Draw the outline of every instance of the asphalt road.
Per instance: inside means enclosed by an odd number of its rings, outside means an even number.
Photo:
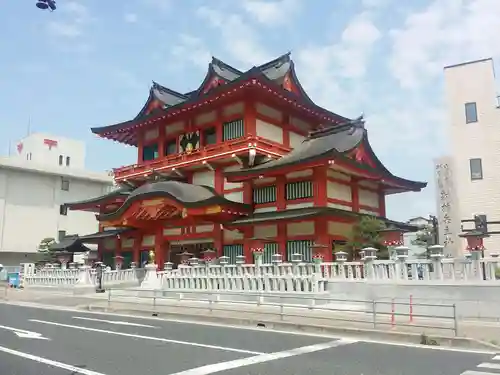
[[[495,354],[387,344],[309,335],[201,324],[69,311],[61,311],[0,304],[0,374],[5,375],[159,375],[202,375],[215,373],[222,375],[302,375],[306,374],[325,375],[475,375],[500,374],[500,370],[493,369],[497,364],[500,369],[500,359],[494,359]]]

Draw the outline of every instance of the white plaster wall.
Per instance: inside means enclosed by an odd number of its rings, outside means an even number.
[[[232,231],[224,229],[223,232],[223,237],[224,241],[229,241],[240,240],[244,238],[244,234],[236,230]]]
[[[328,181],[327,184],[327,197],[330,198],[351,202],[352,197],[351,192],[351,187],[347,185]]]
[[[214,188],[215,186],[215,173],[212,171],[197,171],[199,172],[194,172],[192,178],[192,183],[196,185],[203,185],[208,186]]]
[[[290,131],[289,133],[290,145],[291,148],[295,148],[301,145],[305,139],[305,138],[307,138],[302,135]]]
[[[315,229],[314,222],[309,222],[291,223],[287,224],[287,233],[295,235],[313,235],[315,231]]]
[[[204,225],[196,226],[196,233],[199,233],[212,232],[214,228],[214,225],[212,224],[206,224],[208,225]]]
[[[330,167],[327,171],[327,176],[333,178],[340,180],[347,181],[351,181],[351,176],[339,172],[333,169],[335,167]]]
[[[234,202],[237,202],[242,203],[243,201],[243,191],[235,191],[233,192],[232,192],[224,194],[225,198]]]
[[[359,201],[360,205],[363,205],[371,207],[378,208],[379,206],[378,194],[372,191],[363,189],[359,189]]]
[[[143,237],[142,241],[141,246],[154,246],[155,244],[155,236],[153,235],[149,235],[147,236],[143,236]]]
[[[59,156],[63,155],[63,166],[60,168],[84,169],[85,163],[85,143],[81,141],[75,140],[53,135],[40,133],[33,133],[19,141],[12,150],[13,154],[12,157],[37,164],[55,166],[59,167]],[[51,148],[43,142],[46,139],[57,141],[57,145]],[[66,167],[66,157],[70,157],[70,165]],[[21,144],[23,146],[18,149],[17,146]]]
[[[284,114],[280,111],[267,105],[258,102],[257,104],[256,102],[256,110],[257,112],[273,119],[281,121]]]
[[[271,225],[259,226],[259,225],[254,227],[254,236],[257,238],[273,238],[277,237],[277,225]]]
[[[254,185],[265,184],[270,184],[276,181],[276,178],[261,178],[253,180]]]
[[[288,179],[297,178],[301,177],[312,176],[313,172],[311,169],[306,169],[308,170],[304,170],[290,173],[286,174],[286,178]]]
[[[459,206],[459,219],[470,219],[476,214],[486,214],[489,221],[500,221],[500,133],[499,129],[500,119],[500,110],[497,106],[496,96],[497,92],[495,81],[494,69],[492,60],[486,60],[448,68],[444,71],[448,118],[449,120],[448,133],[451,139],[451,154],[453,162],[454,176]],[[471,181],[469,162],[471,158],[482,158],[483,179]],[[478,122],[466,124],[464,104],[468,102],[475,102],[477,107]],[[484,243],[488,251],[500,251],[500,236],[496,235],[485,239]]]
[[[216,111],[213,111],[202,114],[201,114],[195,117],[194,121],[195,125],[202,125],[210,122],[214,122],[216,119]]]
[[[166,236],[181,235],[182,233],[182,229],[180,228],[166,228],[163,230],[163,234]]]
[[[328,224],[328,233],[332,235],[336,235],[343,236],[350,238],[352,234],[352,224],[336,222],[329,221]]]
[[[154,140],[158,138],[159,134],[159,129],[158,127],[149,130],[144,133],[144,140],[147,141]]]
[[[352,206],[348,206],[335,203],[328,202],[327,205],[327,206],[331,208],[335,208],[344,210],[348,211],[352,211]]]
[[[178,121],[173,123],[165,125],[165,133],[166,135],[173,134],[181,132],[184,128],[185,126],[185,122],[183,121]]]
[[[70,178],[69,192],[61,190],[61,176],[36,173],[30,170],[14,170],[0,167],[0,258],[3,252],[10,252],[25,253],[36,252],[38,245],[43,238],[49,237],[58,238],[58,231],[65,230],[67,234],[89,234],[98,231],[98,225],[94,213],[88,212],[69,211],[67,216],[60,215],[59,209],[61,205],[67,202],[87,199],[101,195],[111,186],[111,182],[92,181]]]
[[[377,189],[379,185],[376,183],[370,181],[362,180],[358,182],[359,186],[364,187],[362,186],[367,187],[373,189]]]
[[[243,187],[243,183],[239,182],[228,182],[226,178],[224,178],[224,190],[235,189]],[[235,166],[231,166],[224,169],[224,172],[236,171],[240,169],[241,167],[238,165],[233,165]]]
[[[312,125],[298,118],[291,116],[290,117],[290,124],[298,128],[299,129],[306,131],[308,131],[311,129]]]
[[[244,113],[244,104],[243,102],[239,102],[223,107],[222,112],[224,117],[225,116],[229,116],[237,114],[241,114]]]
[[[314,203],[312,202],[302,202],[304,203],[287,204],[286,207],[288,209],[297,209],[313,207],[314,205]]]
[[[259,207],[254,209],[254,213],[272,212],[278,211],[276,206],[270,206],[268,207]]]
[[[280,127],[269,123],[259,119],[256,119],[256,130],[257,136],[273,141],[280,143],[283,143],[283,129]]]

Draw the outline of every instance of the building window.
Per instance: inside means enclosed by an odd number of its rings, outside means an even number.
[[[263,204],[267,203],[276,202],[276,186],[264,186],[266,187],[255,188],[253,191],[253,200],[254,204]]]
[[[296,181],[298,182],[286,183],[286,200],[293,200],[298,199],[309,198],[313,196],[313,186],[312,181]]]
[[[473,158],[475,159],[470,159],[470,174],[471,180],[482,180],[483,178],[482,164],[482,160],[479,158]]]
[[[474,123],[478,121],[477,112],[477,107],[475,102],[470,102],[465,104],[465,109],[466,123]]]
[[[300,254],[302,258],[302,261],[307,262],[312,262],[312,252],[313,240],[293,240],[291,241],[287,241],[286,246],[287,260],[289,263],[292,259],[293,254]]]
[[[70,156],[66,157],[66,166],[70,166],[70,157],[68,157]]]
[[[61,190],[65,191],[69,191],[69,189],[70,181],[68,179],[62,178],[61,179]]]
[[[177,154],[177,142],[174,140],[165,144],[165,155],[170,155]]]
[[[59,165],[62,166],[63,164],[63,155],[59,155]]]
[[[204,146],[212,145],[217,143],[216,129],[213,127],[211,128],[205,129],[203,132],[203,142]]]
[[[243,245],[241,244],[234,244],[230,245],[224,245],[223,250],[223,255],[229,257],[229,263],[231,264],[235,264],[236,262],[236,257],[240,255],[243,255]]]
[[[223,123],[223,141],[225,141],[240,138],[244,136],[244,123],[243,119],[240,119],[232,121]]]
[[[66,236],[66,231],[64,230],[59,230],[58,233],[58,242],[62,241]]]
[[[32,160],[32,154],[30,151],[28,154],[27,152],[26,159],[28,160]]]
[[[60,215],[65,216],[67,216],[68,213],[68,209],[66,205],[60,205]]]
[[[143,161],[149,161],[154,160],[158,158],[158,144],[151,144],[153,145],[144,146],[143,151]]]

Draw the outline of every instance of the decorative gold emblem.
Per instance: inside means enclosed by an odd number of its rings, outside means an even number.
[[[187,210],[188,209],[184,208],[181,213],[182,218],[186,218],[188,215]]]
[[[150,250],[148,254],[149,259],[149,263],[151,264],[155,264],[155,254],[154,250]]]

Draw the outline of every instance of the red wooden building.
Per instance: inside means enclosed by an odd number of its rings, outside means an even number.
[[[111,193],[88,201],[68,203],[70,210],[94,210],[101,229],[99,233],[79,237],[84,242],[96,242],[103,261],[110,265],[115,255],[123,256],[126,263],[133,261],[143,264],[149,250],[154,249],[157,263],[161,266],[165,261],[178,262],[180,253],[186,250],[199,258],[201,251],[210,248],[234,261],[236,255],[243,255],[251,262],[252,239],[265,238],[264,262],[269,261],[271,253],[280,252],[285,260],[293,253],[302,253],[305,260],[311,260],[311,245],[320,243],[325,260],[331,260],[333,247],[339,247],[350,235],[353,224],[363,215],[372,215],[386,220],[385,195],[411,191],[420,191],[427,183],[410,181],[393,175],[381,163],[371,148],[362,118],[351,120],[317,106],[308,96],[298,81],[291,58],[289,53],[244,73],[214,58],[210,64],[204,80],[196,90],[188,93],[179,93],[153,82],[146,104],[135,118],[126,122],[92,129],[98,136],[138,148],[137,164],[115,168],[114,175],[118,188]]]

